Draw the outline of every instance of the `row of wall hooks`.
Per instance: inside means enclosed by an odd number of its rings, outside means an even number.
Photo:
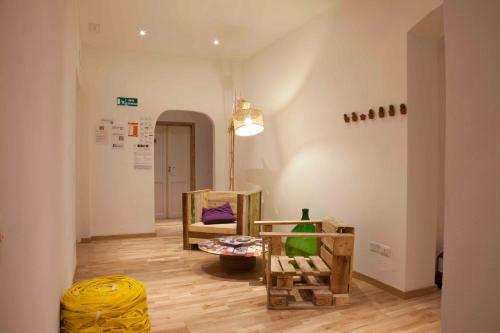
[[[367,119],[375,119],[376,114],[374,110],[370,109],[367,114],[362,113],[358,115],[356,112],[352,112],[350,116],[349,114],[344,114],[344,120],[346,123],[353,122],[357,122],[359,118],[362,122]],[[393,104],[388,106],[387,114],[391,117],[396,116],[396,110]],[[379,118],[384,118],[386,114],[386,109],[382,106],[380,106],[377,113]],[[407,108],[405,104],[400,104],[399,111],[401,115],[407,115]]]

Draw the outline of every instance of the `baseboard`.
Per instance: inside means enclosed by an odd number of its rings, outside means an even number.
[[[436,292],[438,289],[435,285],[405,292],[396,288],[386,284],[373,278],[358,272],[353,271],[353,277],[373,285],[388,292],[397,296],[403,299],[409,299],[429,294]]]
[[[156,237],[156,233],[139,233],[135,234],[129,234],[111,235],[97,236],[93,236],[89,238],[81,238],[81,243],[89,243],[93,241],[104,240],[126,239],[137,238],[145,238]]]

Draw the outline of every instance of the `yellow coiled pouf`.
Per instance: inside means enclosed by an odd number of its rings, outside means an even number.
[[[149,333],[151,329],[146,298],[146,291],[144,285],[135,279],[122,275],[112,275],[76,283],[66,291],[61,300],[61,333],[105,333],[109,332],[118,333],[126,332],[143,333]]]

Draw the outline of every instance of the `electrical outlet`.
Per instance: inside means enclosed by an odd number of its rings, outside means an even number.
[[[390,257],[391,255],[391,248],[385,245],[382,245],[381,250],[381,254],[387,257]]]
[[[392,253],[391,248],[383,244],[382,244],[375,242],[371,241],[373,242],[370,242],[370,251],[381,254],[382,255],[388,257],[390,257]]]
[[[370,242],[370,251],[378,253],[380,253],[381,249],[381,247],[379,243],[374,242]]]

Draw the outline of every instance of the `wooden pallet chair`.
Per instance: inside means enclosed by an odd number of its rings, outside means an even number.
[[[259,231],[258,226],[254,226],[254,221],[261,219],[261,213],[262,191],[249,192],[235,191],[213,191],[208,189],[183,193],[182,197],[183,215],[183,245],[184,249],[189,250],[192,246],[208,239],[230,235],[243,235],[258,236]],[[232,210],[236,217],[236,223],[229,223],[204,225],[202,222],[202,209],[220,206],[227,202],[231,205]]]
[[[263,251],[263,275],[267,290],[267,300],[268,308],[273,309],[304,308],[347,305],[349,301],[349,295],[352,273],[352,264],[354,244],[354,228],[341,224],[330,218],[326,218],[322,220],[300,221],[256,221],[255,224],[260,226],[260,236],[264,239],[263,246],[267,242],[268,252]],[[318,255],[306,258],[301,256],[289,257],[284,253],[283,241],[285,237],[305,237],[318,239]],[[316,233],[298,233],[273,231],[273,227],[280,226],[295,225],[298,224],[314,224],[316,228]]]

